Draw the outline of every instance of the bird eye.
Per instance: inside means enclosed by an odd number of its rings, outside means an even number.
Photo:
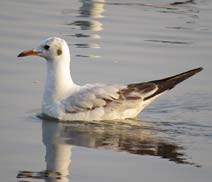
[[[50,46],[48,45],[44,45],[44,48],[45,50],[49,50]]]

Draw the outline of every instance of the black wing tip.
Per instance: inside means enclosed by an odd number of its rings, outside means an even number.
[[[174,76],[168,77],[160,80],[156,80],[149,82],[152,83],[156,84],[159,88],[154,94],[144,99],[146,99],[146,100],[153,97],[154,96],[155,96],[167,90],[169,90],[173,88],[178,84],[183,81],[191,77],[199,72],[203,70],[202,66],[197,68],[193,69],[179,74]]]
[[[171,77],[167,77],[170,78],[174,78],[179,76],[188,75],[188,77],[189,77],[197,73],[203,70],[203,67],[197,67],[199,68],[192,69],[187,71]],[[189,75],[190,75],[190,76],[189,76]]]
[[[198,73],[202,71],[203,69],[203,67],[199,67],[188,71],[181,74],[179,74],[179,76],[183,75],[187,75],[185,77],[186,79]],[[177,75],[176,74],[176,76],[177,76]],[[186,78],[186,77],[187,77],[187,78]]]
[[[199,67],[190,71],[193,71],[197,73],[205,69],[203,67]]]
[[[199,67],[194,69],[193,69],[179,74],[174,76],[170,77],[160,80],[159,79],[159,83],[163,83],[164,81],[167,82],[171,81],[171,82],[173,85],[174,86],[183,81],[202,71],[203,69],[203,67]]]

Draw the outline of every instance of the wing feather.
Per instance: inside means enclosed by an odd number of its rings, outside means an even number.
[[[144,83],[142,84],[131,84],[126,86],[114,85],[105,85],[99,84],[91,85],[91,84],[80,87],[80,88],[77,92],[73,94],[63,101],[65,112],[69,112],[74,113],[81,112],[87,110],[92,110],[99,107],[106,107],[110,104],[111,108],[115,107],[123,103],[125,107],[132,107],[134,106],[128,102],[129,104],[126,106],[126,102],[131,100],[138,100],[142,101],[145,97],[147,97],[152,94],[157,90],[157,86],[155,84],[151,83],[151,84]]]
[[[63,101],[63,104],[66,112],[76,113],[77,112],[81,112],[86,110],[90,110],[94,109],[98,107],[104,107],[109,103],[115,100],[119,99],[120,96],[118,92],[119,92],[120,88],[123,88],[123,85],[122,87],[114,85],[115,86],[109,85],[110,86],[106,85],[99,84],[91,85],[90,84],[82,87],[75,93],[74,93],[69,97]]]

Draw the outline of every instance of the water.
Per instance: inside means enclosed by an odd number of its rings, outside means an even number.
[[[208,0],[198,0],[181,4],[171,0],[149,1],[107,0],[38,1],[12,0],[0,2],[0,56],[0,80],[1,84],[0,107],[1,118],[0,127],[0,171],[1,181],[128,181],[183,181],[211,181],[212,159],[212,121],[212,97],[211,74],[212,68],[211,57],[212,27],[211,23],[212,11],[212,3]],[[22,50],[36,47],[41,40],[51,36],[58,36],[66,39],[70,47],[72,60],[71,69],[73,79],[80,84],[96,82],[121,83],[125,84],[135,82],[161,78],[200,66],[206,69],[194,77],[184,82],[151,105],[135,120],[127,120],[123,123],[118,121],[114,122],[83,122],[61,123],[39,119],[36,115],[40,112],[40,105],[42,96],[45,73],[45,62],[39,58],[31,57],[21,60],[16,58],[17,54]],[[45,171],[50,169],[54,171]]]

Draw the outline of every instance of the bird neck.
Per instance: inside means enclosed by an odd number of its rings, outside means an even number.
[[[70,60],[66,60],[62,59],[63,60],[47,60],[47,72],[45,88],[44,95],[44,102],[53,102],[63,98],[66,94],[74,85],[70,73]]]

